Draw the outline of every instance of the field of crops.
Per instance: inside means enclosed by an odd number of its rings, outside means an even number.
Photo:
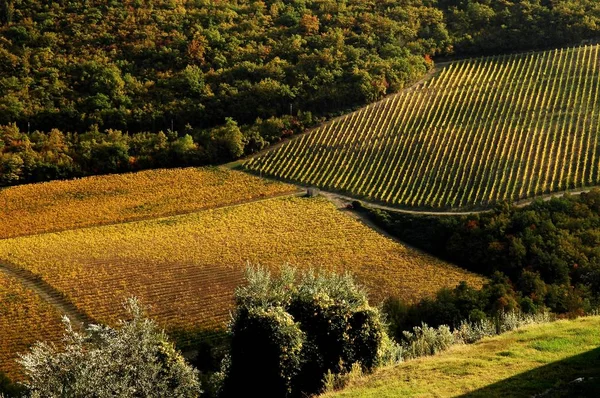
[[[286,262],[299,266],[351,272],[369,289],[373,299],[379,300],[390,295],[413,299],[434,293],[443,286],[452,286],[465,279],[474,286],[481,286],[481,278],[388,239],[340,211],[325,199],[280,198],[173,217],[0,240],[0,261],[9,262],[33,272],[62,292],[77,306],[98,321],[111,323],[124,315],[119,312],[123,298],[134,295],[151,305],[150,314],[169,329],[222,327],[228,319],[234,288],[243,282],[243,270],[247,262],[277,268]]]
[[[58,342],[61,338],[63,329],[60,317],[57,311],[34,292],[24,286],[18,281],[0,272],[0,370],[16,380],[22,376],[20,366],[15,361],[18,357],[17,353],[24,353],[30,345],[39,340]]]
[[[187,168],[154,170],[128,174],[100,176],[67,181],[58,181],[13,187],[0,190],[0,239],[5,238],[54,231],[178,214],[233,204],[293,192],[297,189],[287,184],[271,182],[240,172],[219,168]]]
[[[516,200],[541,194],[597,184],[599,180],[600,68],[600,45],[551,51],[466,60],[447,65],[434,77],[414,89],[389,98],[325,125],[266,154],[247,161],[244,166],[249,170],[283,179],[320,187],[403,207],[441,208],[478,207],[506,199]]]

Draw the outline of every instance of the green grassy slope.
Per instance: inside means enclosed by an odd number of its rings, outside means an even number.
[[[476,397],[529,397],[544,393],[546,397],[569,396],[600,396],[600,317],[590,317],[571,321],[560,321],[549,324],[531,326],[494,338],[484,340],[474,345],[456,346],[446,352],[434,357],[423,358],[382,370],[354,382],[343,391],[325,395],[325,397],[442,397],[453,396]],[[579,378],[585,378],[582,383],[572,382]]]
[[[244,167],[255,172],[402,207],[441,209],[468,207],[483,207],[501,200],[517,200],[541,194],[597,184],[599,180],[598,157],[598,131],[600,120],[599,59],[600,45],[467,60],[446,66],[436,76],[411,90],[364,108],[247,162]]]

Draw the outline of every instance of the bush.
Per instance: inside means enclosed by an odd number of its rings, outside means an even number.
[[[474,322],[464,322],[453,332],[456,343],[471,344],[484,338],[493,336],[497,334],[495,323],[486,319],[485,319]]]
[[[247,272],[248,285],[238,288],[236,295],[237,309],[230,327],[232,338],[231,365],[227,371],[224,389],[228,397],[242,394],[266,396],[265,387],[274,396],[299,396],[317,393],[323,389],[327,374],[342,375],[349,373],[356,365],[368,371],[381,362],[385,354],[385,361],[397,354],[392,350],[384,351],[381,346],[385,340],[385,329],[378,310],[369,306],[365,293],[357,286],[349,275],[321,274],[307,273],[297,278],[293,269],[283,268],[280,277],[273,279],[267,270],[249,268]],[[252,379],[260,378],[260,384]],[[265,380],[265,368],[268,376]]]
[[[526,314],[516,311],[501,313],[497,319],[497,332],[499,334],[514,330],[527,325],[533,324],[546,323],[552,321],[552,316],[547,312],[536,314]]]
[[[127,304],[132,317],[131,321],[121,321],[119,329],[96,325],[90,325],[84,334],[74,331],[69,321],[65,317],[65,345],[62,350],[48,343],[36,343],[29,353],[21,356],[20,362],[24,367],[28,379],[25,385],[31,393],[31,397],[133,397],[198,397],[201,392],[196,370],[186,364],[182,356],[167,339],[164,333],[159,331],[153,322],[145,318],[141,307],[135,299],[130,299]]]
[[[7,375],[0,371],[0,397],[18,397],[23,396],[25,390],[22,385],[17,384],[10,379]]]
[[[223,392],[225,396],[235,396],[235,390],[240,387],[247,391],[260,391],[262,396],[283,397],[292,392],[292,381],[300,370],[301,355],[304,339],[304,335],[299,326],[288,313],[280,307],[253,307],[249,309],[243,307],[237,313],[231,331],[232,336],[231,361]]]
[[[430,327],[425,324],[419,327],[414,327],[412,332],[404,331],[404,340],[402,343],[404,359],[411,359],[425,356],[434,355],[449,348],[455,341],[454,336],[447,325],[443,325],[437,328]]]

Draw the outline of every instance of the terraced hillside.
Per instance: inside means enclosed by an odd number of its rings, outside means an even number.
[[[600,68],[600,45],[541,52],[474,59],[450,64],[429,80],[417,87],[326,124],[312,132],[245,163],[247,170],[307,185],[312,185],[402,207],[443,209],[466,207],[482,207],[501,200],[516,200],[541,194],[597,184],[599,180]]]
[[[204,328],[222,328],[229,318],[234,288],[243,282],[243,270],[248,262],[277,268],[286,262],[299,266],[352,272],[377,301],[392,295],[408,299],[415,299],[432,294],[442,287],[455,285],[464,280],[475,286],[482,286],[482,278],[388,239],[340,211],[325,199],[279,198],[179,216],[0,240],[0,263],[11,264],[28,270],[62,293],[79,308],[96,320],[111,323],[124,315],[120,310],[124,298],[134,295],[151,305],[150,314],[171,331]]]

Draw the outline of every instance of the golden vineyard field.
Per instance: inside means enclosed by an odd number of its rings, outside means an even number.
[[[62,292],[78,307],[98,321],[111,323],[123,316],[121,304],[125,297],[135,295],[151,306],[150,315],[169,329],[204,328],[222,328],[228,319],[235,287],[243,282],[243,270],[247,262],[277,268],[287,261],[295,266],[352,272],[367,288],[376,302],[390,295],[414,299],[432,294],[442,287],[455,285],[464,279],[474,286],[480,286],[484,279],[388,239],[338,210],[325,199],[281,198],[167,218],[0,240],[0,262],[5,261],[29,270]]]
[[[290,185],[265,180],[241,172],[218,168],[187,168],[154,170],[128,174],[100,176],[67,181],[58,181],[13,187],[0,190],[0,239],[39,233],[172,215],[185,213],[293,192],[297,189]]]
[[[22,285],[19,281],[0,272],[0,371],[15,379],[19,379],[23,376],[20,365],[16,361],[18,354],[26,352],[30,345],[39,340],[58,342],[61,339],[63,329],[59,313],[32,290]]]

